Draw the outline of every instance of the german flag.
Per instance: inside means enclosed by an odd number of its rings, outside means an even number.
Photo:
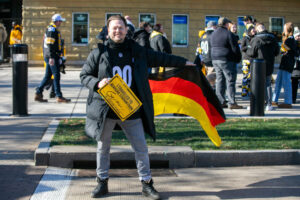
[[[217,97],[199,67],[184,67],[175,69],[173,68],[162,73],[150,74],[149,79],[150,85],[153,96],[154,108],[154,112],[155,116],[162,114],[173,113],[184,114],[193,117],[198,120],[204,130],[212,142],[218,147],[219,147],[222,143],[215,126],[221,123],[225,122],[225,114]]]

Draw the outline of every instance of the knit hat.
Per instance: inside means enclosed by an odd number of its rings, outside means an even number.
[[[52,20],[53,22],[60,21],[65,21],[65,18],[62,18],[60,14],[56,14],[52,16]]]
[[[295,37],[300,35],[300,31],[298,27],[296,27],[294,28],[294,32],[293,36]]]
[[[207,28],[212,28],[212,27],[217,25],[215,21],[209,21],[207,24]]]

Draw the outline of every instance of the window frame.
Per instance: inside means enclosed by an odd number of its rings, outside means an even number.
[[[154,17],[154,22],[153,27],[156,23],[156,14],[154,13],[139,13],[139,22],[138,26],[141,22],[141,15],[153,15]]]
[[[106,13],[105,14],[105,25],[107,25],[107,21],[108,19],[107,15],[111,14],[112,15],[118,15],[123,16],[122,13],[114,12],[108,12]]]
[[[205,15],[204,22],[204,30],[207,26],[206,19],[206,17],[218,17],[218,19],[216,23],[217,25],[218,23],[219,18],[220,20],[221,15]]]
[[[90,35],[89,31],[90,25],[90,17],[89,12],[72,12],[72,41],[71,39],[72,46],[88,46],[89,44]],[[87,14],[88,19],[87,20],[87,43],[75,43],[74,40],[74,14]]]
[[[282,19],[282,30],[283,32],[285,22],[285,18],[283,17],[269,17],[269,31],[272,32],[272,19],[274,18],[278,19]]]
[[[172,25],[172,33],[171,35],[172,39],[171,43],[173,48],[174,47],[185,48],[189,46],[189,14],[172,14],[172,20],[171,18],[172,22],[171,21]],[[174,40],[173,39],[173,29],[174,31],[173,22],[174,16],[186,16],[187,18],[187,41],[186,45],[181,45],[173,44]]]

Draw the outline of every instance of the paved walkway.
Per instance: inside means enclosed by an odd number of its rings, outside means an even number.
[[[62,75],[62,89],[64,96],[73,100],[68,104],[59,104],[50,98],[49,103],[38,103],[33,101],[35,89],[43,77],[44,72],[43,68],[28,68],[28,117],[12,117],[12,68],[0,66],[0,181],[0,193],[1,199],[85,199],[89,199],[89,193],[95,186],[94,171],[69,169],[37,167],[33,165],[33,154],[50,122],[54,118],[85,117],[85,103],[88,90],[81,87],[78,69],[69,69],[66,75]],[[251,167],[211,168],[202,168],[184,169],[172,171],[164,170],[154,176],[157,188],[165,199],[300,199],[300,166],[273,166]],[[140,195],[140,184],[135,175],[125,169],[115,173],[109,183],[111,194],[107,199],[143,199]],[[278,109],[274,111],[266,112],[266,117],[300,117],[300,106],[299,101],[290,109]],[[248,109],[236,110],[225,109],[226,117],[249,117]],[[249,101],[243,101],[239,96],[240,88],[237,88],[237,102],[245,107],[249,106]],[[237,85],[241,82],[241,75],[239,75]],[[48,91],[43,94],[48,98]]]

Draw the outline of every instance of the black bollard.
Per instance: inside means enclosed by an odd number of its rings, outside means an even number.
[[[28,58],[27,60],[28,52],[28,46],[25,44],[14,44],[12,47],[12,63],[13,85],[12,91],[13,101],[13,110],[12,114],[18,116],[26,116],[28,115],[27,111],[28,97]]]
[[[264,60],[262,59],[254,59],[251,65],[251,81],[250,86],[251,90],[250,103],[250,116],[264,116],[265,93],[266,77],[266,64]]]

